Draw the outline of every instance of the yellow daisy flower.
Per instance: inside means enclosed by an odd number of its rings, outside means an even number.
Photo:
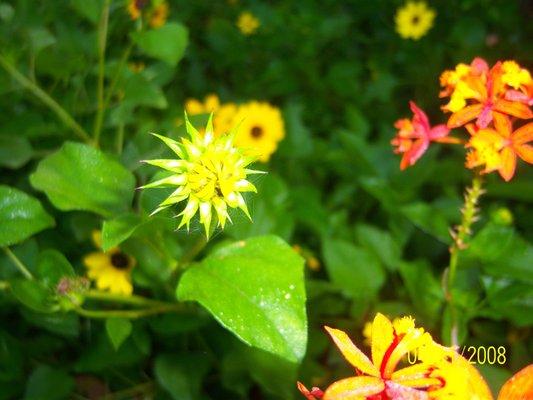
[[[133,287],[131,281],[131,272],[136,263],[135,259],[121,251],[117,246],[106,252],[100,251],[90,253],[84,257],[83,262],[88,270],[87,275],[91,280],[95,281],[98,289],[110,291],[112,293],[127,295],[131,295],[133,291]],[[93,241],[98,248],[101,248],[101,231],[93,231]]]
[[[190,221],[198,211],[201,222],[205,228],[206,238],[210,237],[213,208],[216,214],[217,224],[224,228],[226,220],[230,220],[227,210],[231,208],[239,208],[250,218],[249,212],[241,192],[257,192],[255,186],[246,179],[248,175],[262,172],[248,169],[247,166],[257,158],[245,155],[244,151],[233,146],[235,131],[215,138],[211,113],[204,135],[200,134],[192,125],[185,114],[186,129],[190,138],[183,138],[178,142],[164,136],[153,134],[166,144],[180,158],[176,159],[168,159],[148,160],[144,162],[172,172],[173,174],[167,177],[143,186],[143,188],[168,187],[175,187],[174,192],[158,206],[152,215],[162,210],[187,200],[187,204],[179,215],[183,217],[178,228],[186,225],[188,229]]]
[[[149,25],[153,28],[159,28],[165,24],[169,14],[169,4],[165,1],[161,1],[160,3],[154,6],[150,13],[149,20]]]
[[[410,1],[398,10],[395,17],[396,30],[401,37],[405,39],[410,39],[417,40],[426,34],[433,25],[433,21],[435,17],[435,13],[433,9],[428,8],[425,2],[414,2]]]
[[[215,113],[214,118],[214,128],[215,136],[219,136],[228,133],[236,123],[235,117],[238,108],[236,104],[232,103],[222,104]]]
[[[237,123],[241,123],[237,134],[235,138],[235,145],[239,147],[245,148],[256,154],[260,161],[267,162],[272,154],[276,151],[278,142],[282,140],[285,135],[284,124],[280,110],[264,102],[253,101],[239,106],[234,118]]]
[[[250,35],[254,34],[260,25],[259,19],[255,17],[251,12],[246,11],[241,13],[238,19],[236,24],[240,31],[245,35]]]

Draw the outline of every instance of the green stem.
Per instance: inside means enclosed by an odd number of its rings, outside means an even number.
[[[75,309],[78,314],[85,317],[98,319],[107,318],[121,318],[134,319],[170,312],[181,312],[184,308],[182,304],[169,304],[138,310],[90,310],[79,307]]]
[[[102,127],[105,110],[104,91],[105,67],[105,54],[107,37],[109,14],[110,0],[105,0],[102,12],[98,29],[98,75],[97,98],[97,111],[94,126],[94,141],[96,146],[98,146]]]
[[[93,300],[105,301],[119,303],[130,304],[145,307],[173,307],[177,304],[168,303],[139,296],[135,295],[131,295],[127,296],[105,292],[94,290],[89,290],[84,293],[85,298]]]
[[[81,139],[87,143],[91,142],[90,136],[87,133],[73,118],[66,110],[36,84],[18,71],[4,56],[0,54],[0,65],[21,85],[32,93],[55,113],[64,124],[68,127]]]
[[[193,261],[200,252],[204,249],[207,244],[207,238],[202,234],[196,241],[180,259],[178,263],[179,268],[184,268],[182,267],[186,265]]]
[[[112,96],[114,93],[119,80],[123,69],[130,55],[133,48],[133,44],[131,41],[130,43],[124,52],[117,67],[106,95],[104,101],[104,109],[107,109],[111,100]]]
[[[461,210],[462,216],[461,223],[453,230],[452,234],[453,242],[449,249],[450,255],[450,263],[447,270],[446,283],[446,299],[449,304],[451,313],[451,344],[457,347],[458,343],[457,311],[454,302],[452,290],[458,267],[460,252],[467,247],[467,239],[471,236],[473,223],[477,220],[478,206],[479,198],[485,192],[482,188],[482,181],[479,175],[475,174],[472,182],[472,186],[466,189],[464,197],[464,204]]]
[[[13,263],[25,277],[26,278],[30,280],[33,280],[34,278],[32,274],[17,256],[7,247],[3,247],[3,250]]]
[[[120,122],[117,131],[117,137],[116,146],[117,154],[120,155],[122,154],[124,138],[124,134],[125,126],[123,122]]]

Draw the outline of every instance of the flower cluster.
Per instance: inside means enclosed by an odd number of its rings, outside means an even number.
[[[191,115],[214,113],[213,123],[215,136],[217,137],[228,132],[233,127],[239,124],[239,128],[235,135],[234,144],[238,147],[245,149],[250,153],[255,154],[260,161],[267,162],[276,150],[279,142],[284,138],[285,132],[283,119],[279,109],[265,102],[252,101],[239,105],[232,103],[221,104],[219,99],[215,94],[210,94],[205,98],[203,103],[195,99],[186,100],[185,106],[186,112]]]
[[[169,13],[169,4],[164,0],[129,0],[127,4],[127,10],[132,20],[138,20],[144,17],[148,22],[148,24],[153,28],[159,28],[165,24]]]
[[[371,330],[371,359],[356,347],[345,332],[327,327],[325,328],[347,361],[355,368],[357,375],[334,382],[324,391],[315,387],[310,390],[298,382],[299,391],[309,400],[324,399],[324,400],[351,399],[371,400],[384,399],[390,400],[413,399],[442,400],[446,399],[465,400],[473,399],[486,400],[492,399],[489,389],[478,371],[452,349],[444,347],[434,342],[431,336],[421,328],[416,328],[413,319],[409,317],[400,318],[392,322],[379,312],[374,319]],[[412,365],[401,366],[409,352],[417,352],[419,361]]]
[[[448,103],[442,107],[443,111],[452,113],[446,125],[439,125],[432,128],[424,112],[411,102],[411,108],[414,114],[412,121],[405,119],[398,120],[395,125],[398,130],[397,136],[390,142],[396,147],[395,152],[403,154],[401,165],[402,169],[414,164],[428,148],[430,142],[461,143],[462,141],[447,136],[450,129],[464,126],[470,135],[468,139],[463,141],[467,150],[466,167],[471,169],[479,168],[482,174],[498,171],[504,180],[509,181],[514,175],[518,157],[529,163],[533,163],[533,147],[529,144],[533,139],[533,123],[525,123],[516,129],[512,126],[522,121],[533,118],[533,113],[530,108],[533,103],[533,82],[529,71],[513,61],[497,62],[491,69],[485,60],[476,57],[469,65],[460,63],[454,70],[445,71],[440,78],[442,89],[440,97],[449,98]]]
[[[247,175],[261,173],[247,168],[257,157],[248,155],[243,150],[233,146],[236,130],[219,136],[215,136],[211,114],[204,135],[197,131],[192,125],[185,114],[186,127],[189,138],[182,138],[180,142],[171,139],[167,137],[153,134],[162,140],[180,159],[166,159],[146,160],[145,162],[171,172],[169,176],[143,186],[142,188],[171,187],[175,190],[160,204],[153,214],[187,200],[186,205],[180,214],[182,218],[178,228],[184,225],[188,228],[191,220],[198,211],[200,218],[200,223],[204,225],[206,237],[209,238],[212,226],[211,224],[214,214],[219,226],[224,227],[227,220],[231,221],[228,212],[228,208],[239,208],[250,218],[242,192],[256,192],[255,186],[247,180]]]

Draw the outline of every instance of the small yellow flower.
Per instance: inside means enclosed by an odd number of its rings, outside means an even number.
[[[131,295],[133,291],[133,287],[131,281],[131,272],[136,263],[135,259],[121,251],[117,246],[105,252],[101,251],[90,253],[84,257],[83,262],[88,270],[87,275],[90,279],[95,281],[98,289],[110,291],[112,293],[127,295]],[[93,231],[93,241],[98,248],[101,248],[101,231]]]
[[[214,113],[218,111],[220,107],[220,100],[216,94],[208,94],[204,99],[204,103],[203,103],[196,99],[188,99],[185,103],[185,110],[187,114],[192,116],[196,115]]]
[[[187,200],[186,205],[180,214],[182,218],[178,228],[184,225],[188,228],[191,220],[198,211],[200,218],[200,223],[204,225],[206,237],[209,238],[214,209],[216,214],[217,224],[224,228],[226,220],[231,221],[228,214],[228,208],[239,208],[250,218],[248,210],[242,192],[257,192],[255,186],[246,179],[247,175],[261,173],[247,168],[257,157],[245,155],[244,150],[232,146],[236,131],[215,138],[211,114],[205,130],[205,134],[201,134],[191,125],[185,113],[186,128],[189,138],[183,138],[178,142],[166,137],[155,134],[153,135],[161,139],[180,159],[169,159],[147,160],[146,163],[165,169],[174,174],[143,186],[143,188],[168,187],[175,187],[174,192],[158,206],[152,215],[162,210]]]
[[[251,13],[247,11],[241,13],[238,19],[236,24],[240,31],[245,35],[250,35],[254,34],[260,25],[260,21]]]
[[[151,11],[149,17],[149,25],[153,28],[159,28],[165,24],[168,17],[169,11],[169,4],[165,1],[161,1],[160,3],[155,5]]]
[[[417,40],[426,34],[433,25],[433,21],[435,17],[435,13],[432,9],[428,8],[425,2],[415,2],[409,1],[407,4],[398,10],[395,17],[396,30],[401,37],[405,39],[410,39]]]
[[[279,141],[283,139],[285,135],[284,125],[280,110],[264,102],[253,101],[239,106],[234,118],[237,123],[241,122],[239,130],[235,139],[235,145],[239,147],[245,148],[257,155],[260,161],[267,162],[272,154],[276,151]]]
[[[235,120],[235,116],[237,112],[238,107],[233,103],[226,103],[221,106],[215,111],[214,120],[214,124],[215,136],[219,136],[228,133],[236,123],[240,122]]]

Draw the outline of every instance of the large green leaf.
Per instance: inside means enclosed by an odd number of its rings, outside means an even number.
[[[14,280],[10,282],[10,288],[14,297],[30,309],[40,312],[51,312],[54,310],[52,302],[51,293],[48,288],[41,283],[34,280],[21,280]]]
[[[68,396],[74,388],[74,381],[71,376],[62,370],[52,368],[45,365],[40,365],[31,374],[27,382],[24,400],[59,400],[67,398]]]
[[[307,338],[307,322],[305,306],[306,297],[304,288],[303,259],[298,255],[280,238],[273,236],[261,236],[222,247],[205,259],[198,265],[193,266],[184,273],[177,290],[179,300],[195,300],[208,309],[219,322],[234,333],[246,343],[270,352],[290,361],[300,361],[305,353]]]
[[[158,29],[150,30],[134,33],[133,37],[135,41],[144,52],[148,55],[166,62],[172,65],[176,65],[183,55],[188,42],[188,32],[186,27],[178,23],[168,23]]]
[[[39,201],[23,192],[7,186],[0,186],[0,246],[9,246],[21,242],[36,233],[55,224],[54,219],[46,213]]]
[[[30,177],[31,184],[37,189],[44,191],[52,203],[60,210],[85,210],[108,216],[125,211],[130,205],[132,200],[135,181],[133,175],[119,163],[97,149],[90,146],[78,143],[67,142],[60,150],[40,162],[36,171]]]
[[[327,270],[332,282],[342,289],[343,293],[350,297],[362,298],[369,299],[375,296],[384,283],[386,277],[378,258],[365,249],[354,245],[346,241],[329,239],[324,242],[323,251]]]

